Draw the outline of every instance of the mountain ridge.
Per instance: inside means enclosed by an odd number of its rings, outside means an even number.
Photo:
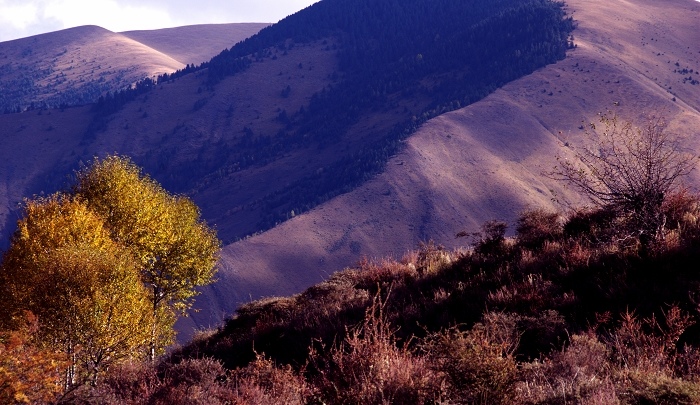
[[[686,130],[687,148],[700,152],[700,145],[691,128],[700,128],[700,90],[674,71],[676,59],[682,67],[700,67],[700,49],[689,49],[694,33],[692,27],[700,18],[700,5],[690,1],[674,1],[665,5],[662,13],[657,4],[645,0],[611,4],[601,1],[586,2],[575,0],[566,3],[579,25],[574,32],[576,47],[565,59],[509,84],[473,105],[433,118],[407,140],[406,149],[388,162],[387,170],[365,185],[260,235],[229,245],[224,249],[219,283],[207,290],[198,305],[199,313],[192,314],[197,326],[215,326],[221,321],[221,315],[256,297],[290,295],[320,281],[333,272],[356,263],[363,257],[401,257],[405,252],[430,239],[449,248],[457,248],[469,242],[453,236],[461,231],[476,232],[484,221],[498,219],[514,224],[519,212],[527,208],[564,209],[584,204],[585,200],[562,184],[541,176],[556,165],[556,155],[573,158],[566,145],[581,147],[592,141],[582,129],[608,110],[635,121],[654,113],[666,115],[672,131]],[[628,31],[621,32],[617,45],[626,50],[624,54],[610,51],[619,20],[626,21]],[[688,185],[696,189],[700,184],[700,174],[696,169]],[[651,57],[663,59],[663,64],[649,62]]]
[[[196,59],[209,59],[227,47],[255,33],[267,24],[225,24],[178,27],[165,30],[141,31],[126,33],[116,33],[97,26],[81,26],[0,43],[0,85],[7,90],[0,94],[0,113],[30,108],[39,108],[45,105],[53,107],[85,104],[95,102],[99,96],[125,88],[143,79],[181,70],[188,64],[201,63]],[[177,52],[182,47],[193,48],[189,53]],[[181,62],[166,52],[175,52],[174,56],[186,60]],[[148,44],[161,48],[152,48]]]

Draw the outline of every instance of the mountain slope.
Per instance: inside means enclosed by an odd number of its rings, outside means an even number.
[[[700,152],[700,85],[693,85],[684,69],[696,71],[700,68],[700,35],[695,28],[700,20],[700,3],[682,0],[659,3],[645,0],[618,2],[572,0],[567,3],[578,25],[575,35],[577,47],[566,59],[509,84],[475,104],[428,121],[407,142],[405,150],[389,162],[386,171],[369,183],[263,234],[230,245],[224,249],[219,283],[205,292],[198,305],[202,312],[192,315],[198,325],[214,325],[221,317],[252,297],[292,294],[365,257],[399,256],[428,238],[452,248],[468,242],[453,236],[460,231],[477,231],[479,224],[495,218],[513,222],[520,211],[526,208],[563,208],[551,198],[576,206],[584,202],[561,184],[542,176],[556,164],[555,155],[571,156],[565,145],[581,146],[591,141],[585,135],[581,124],[597,121],[597,114],[610,109],[622,117],[637,120],[651,113],[667,116],[670,130],[682,134],[689,148]],[[700,174],[696,170],[688,181],[693,188],[700,186]]]
[[[119,33],[125,36],[167,55],[183,64],[200,64],[210,59],[224,49],[229,48],[238,42],[253,35],[270,24],[264,23],[233,23],[229,24],[206,24],[151,30],[126,31]]]
[[[36,104],[45,103],[55,106],[62,104],[70,105],[91,102],[104,92],[121,88],[145,77],[172,71],[183,68],[183,64],[172,58],[124,36],[96,26],[84,26],[46,34],[0,43],[0,58],[3,62],[0,68],[0,81],[4,89],[0,103],[0,109],[19,107],[25,108],[32,102]]]
[[[84,104],[93,102],[106,92],[119,90],[145,78],[173,72],[184,68],[186,64],[200,63],[260,30],[267,24],[224,24],[179,27],[161,30],[115,33],[96,26],[83,26],[0,43],[0,87],[4,88],[0,96],[0,112],[26,108],[32,105],[38,107],[44,104],[51,106]]]
[[[501,84],[564,56],[570,24],[558,5],[544,0],[502,0],[497,2],[441,0],[441,8],[425,0],[346,3],[331,0],[314,5],[221,54],[199,68],[161,77],[157,86],[146,80],[136,89],[105,98],[92,109],[92,118],[77,132],[65,133],[62,126],[51,123],[58,116],[34,115],[0,117],[8,122],[5,139],[20,136],[10,128],[31,125],[22,121],[39,120],[57,136],[77,145],[59,160],[45,166],[46,175],[24,180],[18,173],[7,176],[8,188],[26,194],[55,190],[66,175],[88,156],[114,151],[127,154],[171,191],[189,193],[202,208],[205,216],[218,226],[222,240],[229,241],[266,229],[341,192],[348,191],[381,170],[388,157],[400,148],[400,141],[426,119],[482,97]],[[387,13],[393,16],[386,24],[405,34],[387,38],[373,31]],[[447,17],[446,27],[421,23],[413,30],[410,25],[420,10],[422,19],[435,22]],[[354,54],[367,47],[368,63],[348,64]],[[478,58],[464,58],[471,51],[480,53]],[[27,188],[18,187],[12,182],[20,180]],[[320,24],[314,32],[314,20]]]
[[[640,105],[667,94],[641,74],[638,62],[602,58],[598,37],[612,34],[616,17],[629,19],[629,50],[643,50],[635,40],[644,30],[654,34],[659,26],[671,36],[654,50],[678,59],[679,65],[690,67],[698,61],[684,53],[691,40],[681,46],[683,29],[692,31],[697,4],[678,0],[661,14],[655,5],[638,0],[604,6],[611,9],[598,18],[594,5],[574,1],[569,8],[580,21],[581,33],[575,32],[579,48],[569,53],[579,66],[567,59],[498,90],[483,102],[425,123],[418,134],[403,140],[428,119],[477,100],[502,85],[564,56],[570,25],[558,8],[542,0],[485,2],[441,1],[442,6],[461,7],[452,17],[446,27],[460,32],[440,31],[438,36],[415,10],[430,11],[438,3],[414,0],[407,2],[323,2],[239,45],[220,54],[202,68],[146,84],[143,92],[122,93],[96,106],[0,115],[0,185],[2,236],[7,241],[22,197],[59,189],[81,160],[114,152],[128,155],[171,191],[190,194],[227,243],[282,222],[273,231],[229,245],[224,252],[220,282],[203,294],[195,320],[200,327],[215,323],[239,304],[257,296],[293,293],[366,255],[401,254],[423,239],[432,238],[446,244],[464,244],[453,235],[462,230],[473,231],[481,221],[498,217],[511,220],[524,205],[549,205],[553,189],[562,201],[578,202],[575,196],[540,175],[552,165],[558,144],[581,139],[580,121],[593,122],[598,111],[622,101],[620,108],[628,108],[624,95]],[[393,38],[388,43],[372,31],[381,21],[363,19],[372,4],[406,7],[404,33],[416,22],[418,37]],[[679,105],[693,97],[698,88],[670,72]],[[463,22],[471,3],[500,8],[489,17]],[[386,168],[385,173],[309,214],[298,215],[314,205],[352,189]],[[663,20],[650,24],[648,18],[668,12],[675,16],[672,27]],[[362,5],[351,14],[323,7]],[[691,108],[687,120],[674,119],[678,128],[694,123]],[[356,32],[330,27],[329,22],[357,28]],[[654,65],[651,76],[662,78],[663,69]],[[387,157],[399,151],[400,155],[386,164]],[[314,34],[314,20],[322,27]],[[461,57],[449,59],[455,49]],[[401,20],[388,20],[399,27]]]

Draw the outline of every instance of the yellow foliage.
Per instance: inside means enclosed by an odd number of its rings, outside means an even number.
[[[7,293],[6,307],[9,313],[16,315],[27,309],[39,317],[40,328],[37,333],[41,344],[47,348],[60,349],[72,357],[69,384],[81,379],[96,378],[99,371],[113,362],[142,353],[149,340],[152,317],[147,293],[140,281],[134,259],[128,251],[112,241],[100,218],[89,210],[85,204],[68,196],[56,195],[27,202],[25,219],[20,220],[10,248],[4,258],[0,280]]]
[[[214,231],[201,220],[199,209],[187,197],[170,195],[159,184],[141,173],[139,168],[126,158],[111,155],[103,160],[95,160],[91,166],[78,173],[78,182],[74,192],[93,210],[102,217],[114,240],[129,248],[137,258],[143,283],[148,287],[151,295],[150,299],[156,320],[153,326],[153,347],[156,341],[164,341],[165,333],[171,328],[174,321],[173,311],[181,313],[191,306],[192,300],[198,293],[194,288],[211,283],[213,279],[220,243]]]
[[[187,198],[169,194],[126,158],[111,156],[101,161],[96,159],[91,166],[78,173],[78,181],[71,194],[59,194],[25,201],[25,216],[21,219],[0,267],[0,304],[4,309],[0,315],[0,330],[16,330],[25,311],[30,311],[38,317],[37,344],[46,349],[63,351],[70,360],[64,383],[66,387],[76,383],[95,380],[111,364],[148,353],[152,357],[172,341],[175,318],[191,305],[196,287],[212,282],[220,243],[214,232],[201,220],[198,208]]]
[[[102,217],[114,240],[130,248],[139,260],[144,283],[153,287],[155,295],[152,299],[157,306],[164,300],[182,308],[186,307],[189,299],[196,295],[194,287],[211,283],[220,245],[215,233],[200,218],[200,212],[194,203],[186,197],[171,195],[153,180],[142,174],[139,168],[126,158],[111,156],[101,161],[97,160],[88,168],[79,173],[76,193],[88,206]]]

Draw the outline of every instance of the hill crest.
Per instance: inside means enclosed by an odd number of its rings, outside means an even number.
[[[266,24],[222,24],[178,27],[162,30],[116,33],[97,26],[82,26],[0,43],[0,85],[7,90],[0,94],[0,112],[43,106],[77,105],[95,102],[100,95],[125,88],[147,77],[153,77],[182,69],[189,63],[193,64],[206,60],[263,28]]]

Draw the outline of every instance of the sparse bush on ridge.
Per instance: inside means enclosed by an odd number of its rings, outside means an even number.
[[[574,150],[578,159],[574,161],[558,158],[559,164],[549,176],[564,180],[590,199],[595,205],[607,212],[613,213],[618,221],[618,234],[622,237],[637,236],[640,243],[645,247],[664,234],[667,220],[663,206],[669,195],[678,189],[680,179],[692,172],[698,158],[680,148],[677,138],[668,133],[665,120],[658,118],[651,118],[638,128],[628,121],[622,122],[615,116],[602,115],[599,122],[604,128],[599,131],[596,147]],[[597,126],[591,122],[590,127],[594,132]],[[587,138],[596,139],[589,132]]]

